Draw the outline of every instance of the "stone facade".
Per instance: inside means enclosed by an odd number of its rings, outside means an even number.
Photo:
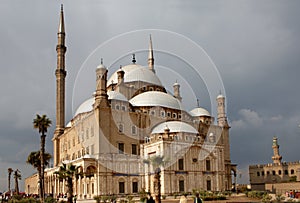
[[[64,40],[63,12],[61,14],[60,29],[58,35],[58,66],[56,72],[63,72],[64,74],[56,74],[57,80],[57,120],[56,130],[53,137],[54,149],[54,167],[45,171],[45,192],[56,196],[60,193],[64,194],[66,190],[64,182],[58,180],[54,173],[62,163],[70,163],[79,167],[81,175],[73,180],[75,193],[79,199],[90,198],[96,195],[109,194],[131,194],[137,193],[143,189],[150,192],[155,192],[154,172],[159,166],[161,178],[161,194],[168,194],[179,192],[190,192],[194,189],[213,191],[221,191],[230,190],[232,185],[231,175],[235,168],[230,159],[229,128],[225,111],[225,97],[220,95],[216,98],[218,106],[217,124],[215,124],[214,117],[205,109],[198,107],[189,112],[182,108],[181,101],[185,99],[180,96],[180,85],[176,82],[174,86],[174,95],[167,92],[155,72],[153,52],[151,38],[149,48],[148,68],[137,64],[134,55],[131,64],[120,68],[108,80],[108,71],[102,63],[96,68],[96,90],[93,98],[88,99],[79,107],[71,121],[62,129],[61,124],[64,120],[64,79],[66,75],[63,58],[66,50]],[[38,193],[36,185],[36,175],[26,179],[25,186],[27,193]],[[163,157],[164,161],[158,166],[148,161],[155,157]]]

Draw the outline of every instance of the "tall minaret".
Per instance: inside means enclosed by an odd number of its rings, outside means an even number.
[[[109,105],[108,101],[107,88],[107,74],[108,70],[107,69],[103,64],[103,60],[101,58],[101,64],[97,67],[96,72],[96,90],[95,99],[94,108],[103,107],[108,107]]]
[[[217,97],[217,121],[219,126],[223,127],[228,126],[226,114],[225,109],[225,97],[221,94],[220,93]]]
[[[273,147],[273,154],[272,159],[274,164],[280,164],[282,159],[282,155],[281,157],[279,153],[279,148],[278,141],[277,137],[274,137],[273,140],[272,149]]]
[[[148,66],[151,71],[155,73],[154,64],[153,48],[152,43],[152,39],[150,34],[149,48],[148,59]]]
[[[58,38],[58,43],[56,47],[57,55],[57,67],[55,72],[56,78],[56,128],[54,134],[53,143],[54,141],[54,164],[56,167],[59,163],[59,141],[58,137],[63,134],[65,125],[65,79],[66,75],[65,64],[65,54],[67,49],[65,45],[65,29],[64,24],[63,5],[61,5],[60,19],[59,23],[58,34],[57,32]]]

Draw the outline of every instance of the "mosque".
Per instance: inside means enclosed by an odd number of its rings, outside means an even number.
[[[154,157],[164,157],[160,166],[161,194],[166,195],[181,192],[190,192],[194,189],[210,191],[223,191],[232,189],[232,176],[236,170],[236,165],[232,164],[230,158],[229,127],[225,110],[225,97],[221,94],[217,96],[217,122],[205,108],[197,107],[190,111],[185,110],[181,104],[180,84],[176,82],[173,86],[173,93],[167,92],[155,71],[154,54],[151,37],[149,43],[148,64],[144,66],[137,64],[134,54],[130,64],[123,66],[114,73],[109,73],[103,62],[95,69],[96,86],[93,97],[88,99],[80,105],[72,119],[65,126],[65,79],[66,75],[65,58],[66,51],[64,18],[62,9],[60,15],[60,20],[58,32],[57,56],[56,83],[56,128],[52,139],[54,148],[54,167],[45,169],[45,192],[55,196],[66,191],[65,184],[57,178],[54,173],[62,163],[77,165],[82,175],[73,179],[74,191],[78,199],[91,198],[96,195],[111,194],[136,194],[142,190],[153,193],[155,189],[154,176],[155,164],[144,160],[150,160]],[[25,179],[25,193],[38,193],[38,184],[37,173]]]

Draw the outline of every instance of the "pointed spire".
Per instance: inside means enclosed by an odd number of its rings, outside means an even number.
[[[149,49],[148,58],[148,65],[149,69],[155,73],[154,66],[154,58],[153,53],[152,38],[150,33]]]
[[[58,33],[65,33],[64,21],[63,8],[63,4],[61,4],[61,6],[60,19]]]

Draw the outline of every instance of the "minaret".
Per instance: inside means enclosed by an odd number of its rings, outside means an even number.
[[[180,86],[178,82],[177,84],[177,80],[173,85],[174,93],[174,97],[176,98],[181,102],[182,101],[182,97],[180,95]]]
[[[272,149],[273,147],[273,154],[272,159],[274,164],[280,164],[282,159],[282,155],[281,157],[279,153],[279,148],[278,141],[277,137],[274,137],[273,140]]]
[[[155,73],[154,64],[153,48],[152,43],[152,39],[150,34],[149,48],[148,59],[148,66],[151,71]]]
[[[59,23],[58,34],[57,32],[58,38],[58,43],[56,47],[57,55],[57,67],[55,72],[56,78],[56,128],[54,134],[53,143],[54,141],[54,164],[56,167],[59,163],[59,139],[58,137],[63,134],[65,125],[65,79],[66,75],[65,64],[65,54],[67,49],[65,45],[65,29],[64,24],[63,5],[61,5],[60,19]]]
[[[225,97],[221,94],[220,93],[217,97],[217,121],[219,126],[222,127],[228,126],[226,114],[225,109]]]
[[[101,58],[101,64],[97,67],[96,72],[96,88],[95,101],[94,108],[103,107],[108,107],[109,105],[108,101],[107,88],[107,74],[108,70],[107,69],[103,64],[103,60]]]

